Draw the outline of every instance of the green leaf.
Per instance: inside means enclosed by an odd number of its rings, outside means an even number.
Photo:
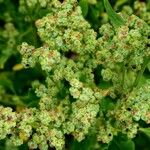
[[[111,98],[105,97],[106,98],[102,99],[100,106],[102,111],[105,111],[103,112],[113,109],[115,104],[113,102]]]
[[[140,128],[139,130],[149,137],[150,139],[150,128]]]
[[[79,2],[80,8],[81,6],[83,16],[86,17],[86,16],[88,12],[88,4],[87,0],[80,0]]]
[[[1,73],[0,74],[0,85],[10,90],[14,93],[15,93],[14,86],[13,88],[13,83],[9,78],[9,73],[5,72]]]
[[[7,46],[2,45],[0,41],[0,69],[4,69],[4,66],[7,61],[13,53],[15,51],[13,49],[8,47],[7,43],[5,43]]]
[[[120,150],[135,150],[135,146],[133,141],[129,139],[125,141],[120,141],[119,144],[120,146]]]
[[[135,150],[135,146],[134,142],[130,139],[129,139],[124,135],[120,135],[116,137],[115,136],[112,143],[110,147],[109,146],[109,150]]]
[[[122,18],[122,17],[119,16],[113,9],[108,0],[104,0],[104,6],[109,17],[109,18],[114,26],[119,27],[125,24],[125,22]]]
[[[86,137],[82,142],[78,142],[74,140],[71,145],[71,150],[94,150],[94,147],[97,141],[96,140],[96,136],[94,135],[93,135]]]

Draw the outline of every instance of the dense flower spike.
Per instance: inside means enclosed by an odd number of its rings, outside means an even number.
[[[59,10],[59,12],[55,13],[51,13],[47,15],[47,16],[41,19],[36,21],[36,26],[38,30],[38,33],[42,41],[43,41],[48,44],[49,48],[52,49],[56,49],[60,51],[64,51],[65,52],[70,51],[74,52],[78,54],[83,54],[90,53],[95,49],[96,39],[96,33],[91,29],[90,28],[90,24],[83,18],[81,10],[79,6],[76,6],[76,3],[72,4],[71,3],[73,2],[69,2],[68,1],[64,2]]]

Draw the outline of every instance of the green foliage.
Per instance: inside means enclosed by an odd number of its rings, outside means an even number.
[[[110,145],[109,149],[112,150],[135,150],[135,146],[133,141],[124,136],[120,135],[121,136],[115,137],[114,138],[111,145]]]
[[[104,5],[108,15],[110,19],[115,26],[119,27],[125,24],[124,20],[117,14],[116,15],[116,11],[115,13],[114,11],[110,4],[108,0],[104,0]]]
[[[142,132],[149,137],[150,137],[150,128],[140,128],[141,133]]]
[[[57,0],[0,0],[0,150],[19,150],[36,149],[45,150],[49,149],[64,150],[132,150],[141,149],[148,150],[150,138],[150,35],[150,13],[149,0],[142,2],[138,0],[129,1],[123,0],[102,0],[67,0],[63,1]]]
[[[79,3],[79,4],[81,7],[83,16],[86,17],[88,12],[88,1],[86,0],[80,0]]]

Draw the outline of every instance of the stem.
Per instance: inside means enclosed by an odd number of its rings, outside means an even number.
[[[29,30],[27,30],[19,36],[19,39],[23,40],[21,39],[33,30],[32,29],[31,27],[29,28],[27,29]]]
[[[146,68],[150,58],[149,57],[145,58],[145,59],[143,63],[142,68],[139,72],[134,82],[133,87],[139,86],[138,85],[140,80]]]
[[[109,18],[113,24],[114,25],[117,27],[119,27],[125,24],[125,22],[122,17],[117,14],[113,9],[109,2],[109,0],[103,0],[104,4],[104,6],[108,15]]]

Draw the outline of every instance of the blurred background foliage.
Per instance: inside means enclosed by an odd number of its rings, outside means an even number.
[[[24,69],[21,63],[21,57],[18,51],[18,47],[21,43],[25,41],[37,47],[41,46],[41,42],[37,34],[36,29],[34,24],[37,19],[42,17],[52,10],[49,8],[43,8],[38,6],[38,4],[31,8],[28,8],[27,11],[23,11],[22,0],[0,0],[0,104],[6,106],[11,106],[15,111],[19,111],[25,107],[38,107],[39,98],[37,97],[32,88],[32,81],[38,80],[44,83],[45,75],[41,70],[40,66],[30,69]],[[114,138],[112,142],[108,145],[98,143],[102,146],[97,149],[104,150],[135,150],[150,150],[150,129],[142,122],[140,123],[143,124],[143,129],[138,133],[137,137],[132,140],[127,139],[127,137],[123,135],[120,135]],[[79,4],[81,7],[83,15],[85,18],[91,25],[94,30],[97,31],[101,25],[108,22],[108,15],[106,14],[102,0],[78,0]],[[76,141],[71,137],[66,137],[67,140],[66,149],[76,150],[91,150],[95,149],[91,146],[95,145],[95,138],[94,134],[88,136],[85,140],[80,143]],[[135,0],[110,0],[110,2],[116,12],[120,12],[127,6],[131,8],[134,12],[134,4]],[[19,149],[24,150],[28,149],[26,143],[20,147],[14,147],[9,144],[7,140],[2,140],[0,143],[0,150],[17,150]],[[141,2],[145,2],[148,10],[150,10],[150,0],[141,0]],[[105,108],[113,107],[111,103],[104,103]],[[150,64],[149,67],[146,71],[145,76],[149,74]],[[104,82],[103,87],[110,86]]]

